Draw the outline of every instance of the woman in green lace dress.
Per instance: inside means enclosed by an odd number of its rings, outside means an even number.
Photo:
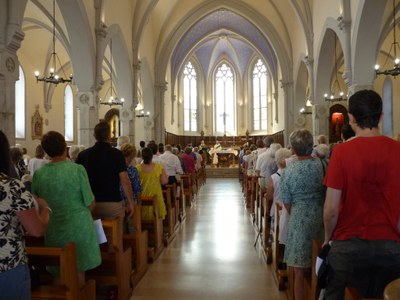
[[[294,152],[297,156],[298,160],[287,166],[282,173],[280,184],[280,196],[290,216],[287,242],[285,250],[284,260],[288,266],[294,267],[295,277],[295,284],[294,289],[295,295],[295,299],[303,299],[303,281],[305,276],[310,272],[312,253],[312,240],[315,239],[323,240],[324,236],[323,223],[323,208],[325,192],[323,185],[324,169],[322,162],[319,158],[313,158],[311,155],[313,147],[313,135],[307,130],[303,129],[294,131],[290,136],[290,143]]]
[[[67,150],[64,137],[60,133],[51,131],[43,136],[41,144],[44,150],[51,159],[50,162],[34,173],[32,185],[32,193],[44,199],[52,209],[53,213],[50,217],[50,221],[45,234],[45,245],[51,247],[62,247],[69,242],[74,242],[76,246],[77,259],[79,275],[79,280],[82,285],[85,281],[84,274],[86,270],[92,269],[100,265],[101,261],[100,251],[91,213],[91,209],[94,205],[94,196],[91,190],[87,174],[83,166],[74,163],[67,159]],[[54,268],[48,268],[52,274],[57,275],[58,270]]]

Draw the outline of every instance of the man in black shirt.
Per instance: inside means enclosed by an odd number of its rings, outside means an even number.
[[[123,219],[126,210],[128,216],[133,216],[133,194],[132,189],[128,175],[125,160],[121,151],[111,146],[110,141],[110,127],[107,121],[102,121],[95,126],[94,133],[97,142],[91,147],[79,153],[76,163],[83,165],[87,171],[91,187],[96,199],[96,204],[93,213],[96,218],[109,219],[119,216]],[[120,183],[128,200],[126,204],[122,201],[119,189]]]

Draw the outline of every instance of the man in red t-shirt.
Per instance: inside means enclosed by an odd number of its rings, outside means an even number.
[[[400,143],[380,134],[378,124],[383,117],[382,110],[382,99],[377,93],[371,90],[365,90],[355,93],[349,100],[349,122],[356,135],[353,139],[338,145],[334,148],[324,182],[328,188],[324,208],[325,244],[332,240],[331,249],[327,260],[332,269],[328,278],[328,284],[325,294],[325,299],[344,299],[344,290],[346,286],[356,288],[361,297],[383,298],[383,290],[386,284],[395,279],[400,277],[400,182],[398,177],[400,173]]]

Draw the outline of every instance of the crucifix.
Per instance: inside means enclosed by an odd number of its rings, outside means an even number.
[[[221,115],[220,113],[220,117],[223,117],[224,133],[225,137],[226,135],[226,117],[230,116],[228,115],[230,114],[226,114],[224,111]]]

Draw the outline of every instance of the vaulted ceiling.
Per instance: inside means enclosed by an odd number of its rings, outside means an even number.
[[[173,73],[177,73],[188,58],[194,55],[199,62],[205,75],[208,74],[219,58],[224,57],[228,59],[234,64],[241,75],[244,73],[252,56],[256,53],[265,60],[271,70],[275,73],[277,66],[277,58],[271,45],[264,35],[250,22],[240,15],[232,11],[224,9],[219,9],[207,15],[191,27],[182,37],[176,47],[171,59]]]

